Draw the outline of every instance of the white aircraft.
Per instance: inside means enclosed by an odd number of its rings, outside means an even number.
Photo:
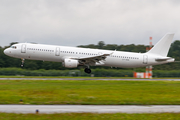
[[[62,62],[63,66],[69,68],[75,68],[79,66],[85,66],[85,67],[84,71],[87,73],[91,73],[91,68],[90,70],[89,66],[106,66],[115,67],[128,68],[143,67],[151,65],[157,65],[167,63],[174,62],[175,59],[167,56],[169,50],[174,34],[166,34],[151,50],[145,53],[124,52],[120,51],[103,50],[99,49],[91,49],[87,48],[71,47],[62,46],[48,45],[39,44],[25,43],[21,43],[12,45],[11,47],[4,50],[4,53],[9,56],[22,59],[22,65],[23,67],[24,60],[27,59],[34,60],[51,61],[58,62]]]

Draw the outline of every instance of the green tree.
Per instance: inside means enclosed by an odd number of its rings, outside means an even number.
[[[105,44],[104,41],[99,41],[98,44],[98,49],[102,49]]]

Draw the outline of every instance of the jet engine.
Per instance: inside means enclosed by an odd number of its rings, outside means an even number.
[[[77,67],[79,63],[78,60],[69,59],[65,59],[63,63],[61,64],[65,67],[70,68],[76,68]]]

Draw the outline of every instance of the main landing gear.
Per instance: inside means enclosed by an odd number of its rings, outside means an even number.
[[[91,69],[89,68],[85,68],[84,71],[85,72],[89,74],[91,73]]]

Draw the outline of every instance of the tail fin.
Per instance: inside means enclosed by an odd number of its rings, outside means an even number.
[[[168,53],[171,43],[173,39],[174,34],[166,34],[159,42],[155,44],[155,45],[152,49],[147,52],[148,53],[160,55],[164,57],[166,57]]]

